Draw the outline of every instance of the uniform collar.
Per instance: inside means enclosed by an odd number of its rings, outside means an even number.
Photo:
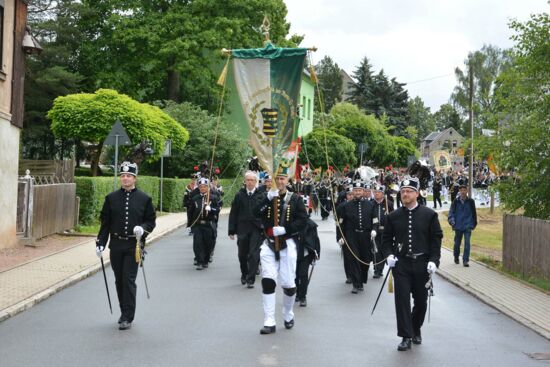
[[[404,207],[407,211],[411,211],[411,212],[417,209],[419,206],[418,201],[415,206],[411,209],[410,209],[406,207]]]
[[[135,192],[137,189],[137,187],[135,187],[131,190],[127,190],[121,187],[120,191],[124,193],[131,192]]]

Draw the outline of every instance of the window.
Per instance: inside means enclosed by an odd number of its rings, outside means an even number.
[[[453,148],[455,148],[459,145],[458,144],[457,140],[453,140]]]
[[[307,97],[303,96],[302,101],[301,111],[301,115],[304,119],[305,118],[306,112],[306,98]]]
[[[311,118],[311,99],[308,99],[308,110],[307,108],[308,117],[307,117],[309,121]]]

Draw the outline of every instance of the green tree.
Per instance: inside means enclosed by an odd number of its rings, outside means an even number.
[[[408,164],[408,156],[414,156],[418,157],[419,153],[416,148],[414,144],[408,139],[404,137],[398,136],[391,136],[392,139],[396,147],[397,153],[397,160],[393,164],[400,167],[406,167]]]
[[[515,178],[504,180],[499,184],[500,198],[506,208],[513,210],[523,208],[526,216],[550,220],[550,185],[548,179],[550,168],[550,47],[549,37],[550,31],[550,16],[546,13],[533,15],[525,22],[512,21],[509,26],[516,32],[512,38],[515,42],[513,50],[513,66],[502,73],[499,77],[499,86],[496,93],[496,98],[500,112],[498,113],[499,131],[494,140],[495,162],[500,170],[513,173]]]
[[[349,86],[351,90],[349,93],[350,101],[357,106],[362,109],[367,109],[367,105],[370,99],[371,100],[373,96],[372,92],[373,84],[373,75],[372,66],[369,61],[367,57],[364,57],[352,75],[356,83]]]
[[[435,124],[435,130],[442,131],[451,127],[463,135],[468,131],[467,127],[459,114],[453,105],[449,104],[443,104],[437,112],[433,116]],[[421,138],[427,137],[427,135]]]
[[[451,100],[453,105],[464,119],[467,117],[470,109],[469,104],[470,86],[469,88],[470,72],[470,65],[472,68],[474,83],[474,124],[479,128],[496,128],[489,124],[492,114],[496,112],[495,107],[494,92],[498,75],[510,66],[510,52],[491,45],[484,45],[480,50],[469,53],[464,62],[464,69],[457,67],[455,73],[457,83],[451,96]]]
[[[138,102],[113,90],[101,89],[92,94],[72,94],[55,99],[52,109],[48,112],[48,116],[52,121],[51,128],[56,138],[71,139],[80,139],[90,144],[91,165],[92,175],[97,175],[99,161],[104,141],[116,120],[119,119],[127,132],[132,142],[136,144],[145,140],[150,142],[156,147],[163,147],[166,139],[171,139],[173,148],[181,151],[189,138],[188,131],[157,107]],[[163,150],[157,148],[150,159],[159,159]]]
[[[337,63],[334,63],[330,56],[326,56],[314,67],[319,80],[319,86],[323,100],[324,106],[324,111],[329,112],[332,107],[342,99],[343,82],[340,68],[339,68]]]
[[[170,158],[165,160],[165,171],[167,176],[178,177],[187,177],[194,172],[194,166],[200,164],[206,160],[211,161],[212,151],[217,122],[217,118],[196,106],[186,102],[178,104],[168,101],[163,110],[187,129],[190,136],[186,149],[175,154]],[[224,177],[235,177],[241,173],[247,158],[252,155],[252,151],[247,142],[238,136],[227,120],[221,120],[218,132],[215,152],[214,167],[219,167]]]
[[[409,99],[408,106],[409,125],[406,130],[405,136],[413,141],[415,146],[420,146],[420,141],[436,129],[436,121],[431,113],[430,108],[425,106],[424,101],[418,96],[413,99]],[[407,130],[414,127],[416,131],[416,137],[413,138],[412,134]]]
[[[333,107],[330,114],[333,118],[330,122],[329,128],[335,132],[352,140],[356,145],[356,154],[359,155],[358,148],[359,144],[363,143],[367,143],[367,150],[364,155],[364,161],[370,161],[374,164],[379,166],[394,163],[397,159],[397,151],[394,142],[391,138],[386,129],[384,123],[372,115],[366,115],[355,105],[348,103],[339,103]]]
[[[354,166],[357,162],[356,148],[355,144],[352,140],[340,135],[330,129],[316,128],[302,139],[302,149],[299,156],[300,161],[304,163],[308,162],[313,168],[322,167],[327,170],[327,154],[328,156],[328,165],[342,170],[348,163]]]

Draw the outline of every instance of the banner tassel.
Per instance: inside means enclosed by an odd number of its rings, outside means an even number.
[[[139,240],[136,246],[135,253],[135,259],[136,263],[140,263],[141,259],[141,250],[139,244]]]
[[[217,82],[218,85],[223,86],[225,85],[226,81],[227,74],[228,70],[229,58],[228,58],[222,71]]]
[[[393,275],[391,271],[391,269],[389,269],[390,273],[388,285],[388,293],[392,293],[394,292],[393,281]]]
[[[318,79],[313,65],[311,63],[309,66],[310,75],[312,82],[316,84],[318,83]]]

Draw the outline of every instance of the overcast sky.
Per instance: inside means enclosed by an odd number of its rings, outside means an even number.
[[[468,52],[478,50],[485,44],[492,44],[506,49],[514,45],[509,39],[512,33],[508,26],[509,19],[527,20],[532,13],[549,12],[550,6],[546,0],[385,0],[284,0],[288,9],[287,19],[291,24],[290,34],[306,35],[301,47],[317,46],[319,50],[312,55],[315,64],[327,54],[343,69],[351,75],[364,56],[368,57],[376,73],[383,67],[386,74],[402,82],[406,82],[410,97],[420,96],[433,112],[437,111],[440,105],[447,102],[455,84],[454,67],[463,67]]]

